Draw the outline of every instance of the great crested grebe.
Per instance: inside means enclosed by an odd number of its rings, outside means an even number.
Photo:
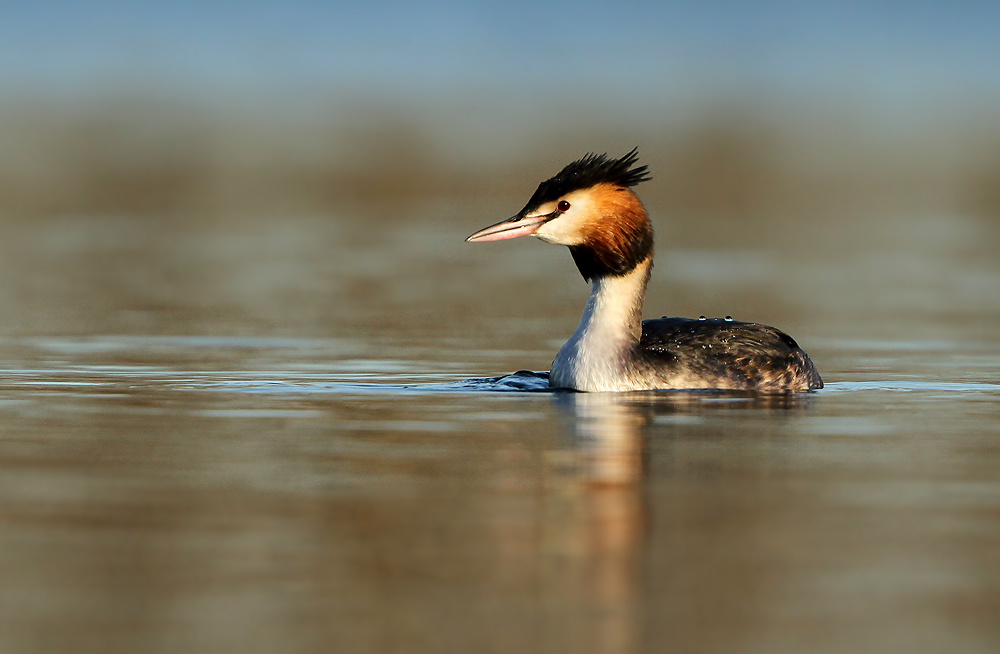
[[[551,243],[567,245],[582,276],[593,286],[578,328],[554,358],[549,378],[550,386],[585,391],[626,391],[664,389],[719,389],[756,391],[766,393],[803,392],[823,387],[823,382],[810,358],[791,337],[773,327],[724,319],[667,318],[642,321],[641,314],[653,257],[653,231],[643,204],[630,188],[649,179],[646,165],[634,167],[638,159],[636,148],[618,159],[592,153],[567,165],[555,176],[541,183],[519,214],[478,231],[465,239],[470,242],[494,241],[532,235]]]

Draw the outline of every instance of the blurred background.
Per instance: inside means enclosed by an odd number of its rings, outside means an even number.
[[[765,299],[793,313],[817,315],[815,331],[829,335],[881,329],[836,320],[846,311],[893,313],[893,302],[869,287],[886,277],[935,291],[923,304],[997,293],[982,282],[1000,240],[1000,7],[977,2],[699,3],[540,3],[98,2],[53,1],[5,6],[0,21],[0,300],[5,334],[173,333],[323,335],[393,320],[440,330],[439,304],[503,315],[515,309],[510,289],[494,288],[484,304],[482,278],[452,273],[495,262],[528,279],[555,274],[558,288],[578,283],[569,261],[539,247],[475,248],[461,244],[464,235],[517,211],[539,181],[590,150],[620,154],[637,144],[655,179],[639,188],[657,227],[659,258],[663,309],[678,314],[759,312]],[[793,277],[801,261],[827,263],[814,277],[857,275],[821,301],[783,298],[771,288]],[[972,265],[958,290],[944,285],[936,260]],[[751,284],[717,296],[696,284],[712,273]],[[773,275],[768,252],[792,259]]]
[[[159,651],[586,652],[793,652],[995,652],[1000,641],[1000,386],[1000,2],[790,2],[395,2],[38,0],[0,7],[0,651]],[[519,210],[540,182],[586,152],[624,153],[637,146],[654,179],[636,188],[654,220],[658,251],[645,315],[731,316],[784,328],[808,351],[828,384],[824,392],[793,398],[502,392],[526,387],[465,379],[547,368],[577,323],[589,290],[564,250],[531,239],[468,245],[464,237]]]

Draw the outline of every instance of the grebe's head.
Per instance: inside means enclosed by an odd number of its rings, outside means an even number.
[[[491,241],[533,235],[547,242],[569,246],[582,275],[588,280],[596,277],[627,274],[652,254],[653,242],[652,229],[643,206],[631,187],[649,179],[646,165],[633,167],[638,158],[636,148],[620,158],[610,160],[606,154],[590,154],[569,164],[555,176],[542,182],[523,209],[516,215],[477,232],[465,240],[470,241]]]

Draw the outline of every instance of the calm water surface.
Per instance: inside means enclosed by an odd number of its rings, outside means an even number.
[[[578,318],[586,292],[565,253],[530,242],[504,251],[464,249],[453,224],[366,243],[315,222],[300,224],[300,235],[197,233],[152,240],[101,222],[72,237],[64,224],[33,231],[7,252],[5,309],[12,318],[0,350],[0,651],[665,652],[996,652],[1000,646],[1000,447],[1000,268],[991,257],[911,250],[796,259],[769,252],[678,252],[658,266],[648,315],[717,313],[781,324],[794,334],[815,359],[828,385],[822,392],[788,398],[708,393],[579,394],[547,391],[544,378],[518,369],[543,370]],[[16,271],[56,270],[22,279]]]

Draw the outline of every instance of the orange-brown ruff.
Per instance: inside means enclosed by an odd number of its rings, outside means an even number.
[[[663,389],[730,389],[769,393],[802,392],[820,388],[824,385],[811,360],[790,336],[772,327],[724,319],[666,318],[641,321],[642,306],[652,265],[653,233],[646,211],[631,187],[649,179],[646,166],[635,166],[638,158],[635,149],[618,159],[591,154],[569,164],[555,176],[541,183],[524,208],[516,216],[474,233],[467,241],[491,241],[533,235],[549,242],[568,246],[582,276],[592,283],[592,290],[578,328],[557,354],[550,373],[550,385],[584,391],[625,391]]]
[[[578,245],[571,245],[570,250],[584,278],[590,280],[602,272],[626,266],[638,256],[644,256],[652,251],[653,232],[645,210],[639,199],[629,188],[603,183],[594,186],[588,191],[592,204],[580,227],[583,242]],[[615,220],[607,220],[606,216],[614,216]]]

